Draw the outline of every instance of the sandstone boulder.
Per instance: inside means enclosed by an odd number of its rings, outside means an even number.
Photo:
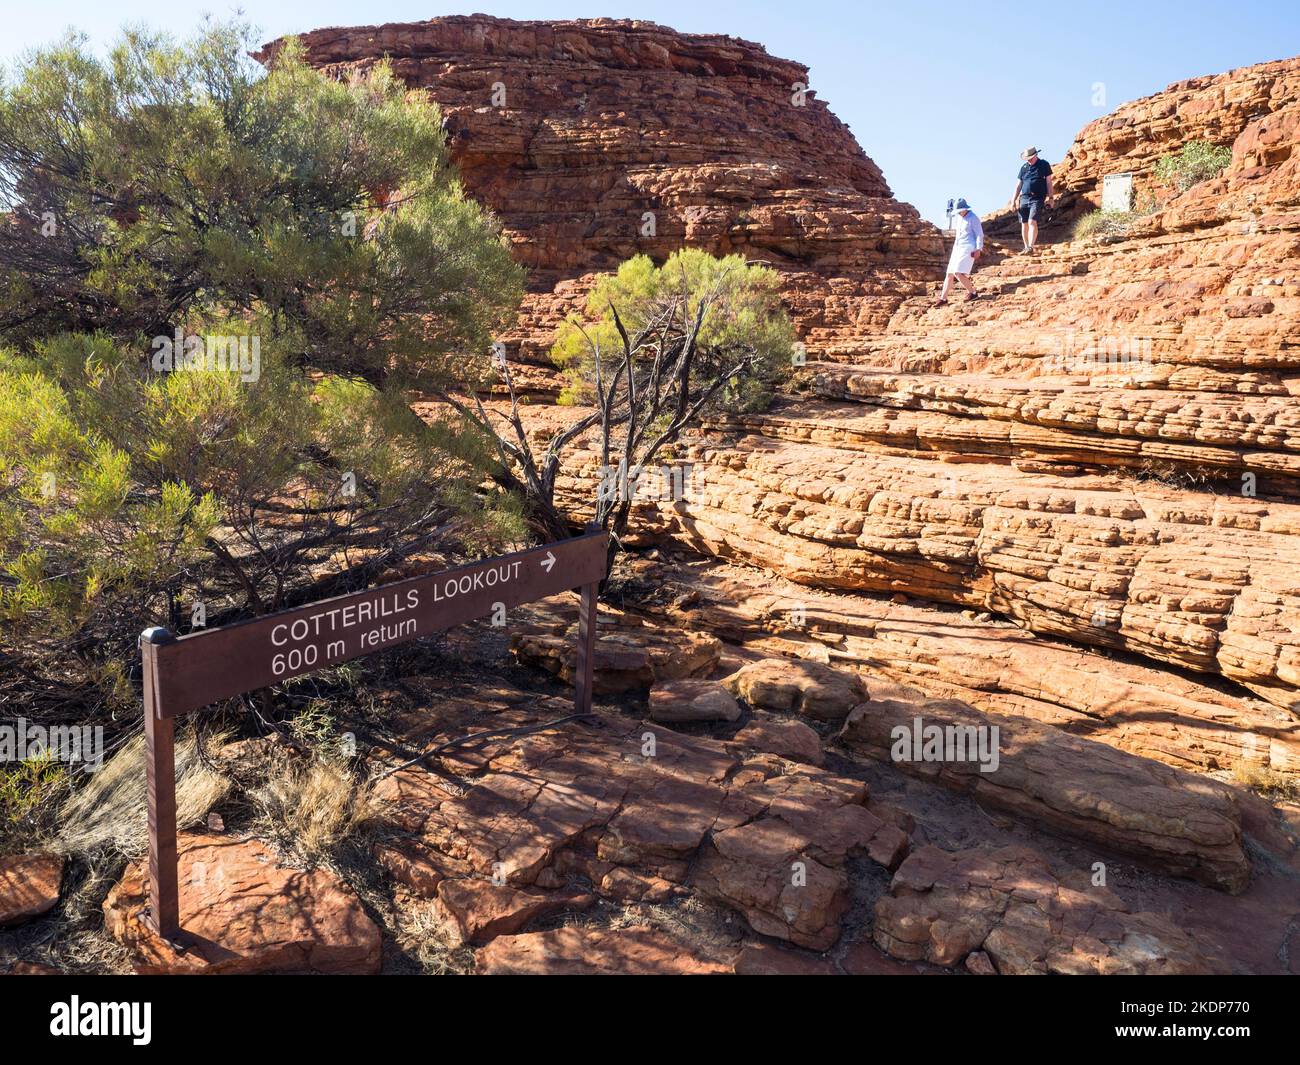
[[[741,710],[734,696],[720,682],[700,679],[684,679],[656,685],[649,693],[649,716],[653,720],[667,723],[705,721],[736,721],[740,716]]]
[[[1047,828],[1131,856],[1156,871],[1190,878],[1231,893],[1243,891],[1249,881],[1250,867],[1243,849],[1239,809],[1231,787],[1030,721],[978,711],[956,700],[932,700],[916,690],[874,679],[869,682],[870,696],[846,721],[839,738],[852,749],[893,764],[896,768],[972,795],[981,805],[1006,811]],[[912,738],[918,729],[939,729],[946,745],[939,758],[915,760]],[[989,772],[971,755],[977,730],[983,730],[997,753],[996,767]]]
[[[0,928],[18,924],[48,912],[58,903],[65,861],[62,856],[47,854],[20,854],[0,858]]]
[[[661,629],[627,618],[608,623],[603,616],[598,627],[593,668],[595,692],[605,694],[649,689],[655,684],[697,676],[712,672],[721,656],[721,641],[709,634]],[[573,681],[576,662],[577,626],[576,621],[557,632],[519,633],[511,637],[511,650],[521,660],[540,667],[569,683]]]
[[[733,742],[773,754],[794,761],[816,766],[823,765],[824,757],[821,736],[804,722],[774,718],[756,718],[733,736]]]
[[[215,974],[275,973],[368,974],[380,971],[381,933],[351,889],[321,868],[308,871],[283,867],[268,848],[258,841],[184,832],[178,838],[180,922],[187,949],[181,953],[155,935],[139,920],[148,900],[145,865],[138,862],[129,867],[103,903],[106,930],[129,950],[132,968],[140,974],[210,973]]]
[[[724,682],[729,689],[752,706],[772,710],[793,712],[823,721],[841,722],[853,708],[865,698],[866,689],[856,674],[816,662],[799,659],[763,659],[743,667]]]
[[[701,894],[740,909],[755,931],[816,950],[826,950],[839,938],[840,920],[849,906],[847,857],[864,853],[883,866],[893,867],[903,858],[909,844],[906,834],[865,808],[866,788],[862,783],[811,771],[746,781],[732,793],[694,870],[693,885]]]
[[[589,907],[594,900],[592,896],[532,893],[478,879],[445,879],[438,885],[436,897],[439,909],[459,942],[480,945],[504,935],[515,935],[535,919],[566,910],[579,910]]]

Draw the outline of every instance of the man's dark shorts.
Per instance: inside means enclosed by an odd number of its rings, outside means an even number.
[[[1037,221],[1042,207],[1042,201],[1038,200],[1026,200],[1022,199],[1020,203],[1019,212],[1019,216],[1022,223],[1026,223],[1032,221]]]

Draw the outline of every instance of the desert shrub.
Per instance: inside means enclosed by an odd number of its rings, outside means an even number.
[[[78,690],[83,700],[117,706],[134,699],[120,663],[133,659],[135,635],[149,623],[181,629],[280,608],[319,585],[310,574],[333,556],[324,581],[343,567],[382,563],[418,543],[454,508],[447,500],[479,478],[475,462],[454,456],[461,445],[446,428],[425,426],[400,397],[359,379],[304,374],[284,359],[278,346],[264,347],[259,380],[247,383],[232,373],[156,373],[136,353],[101,336],[64,336],[33,345],[30,355],[0,351],[0,652],[11,666],[21,666],[29,691],[33,675],[46,678],[49,697]]]
[[[444,392],[445,397],[495,447],[499,460],[493,474],[498,483],[526,499],[529,521],[546,536],[565,536],[567,523],[554,504],[556,478],[565,449],[593,428],[598,429],[601,461],[593,522],[612,533],[607,578],[628,526],[637,485],[658,460],[669,458],[682,433],[715,415],[761,409],[770,401],[776,379],[792,365],[795,339],[792,324],[782,305],[778,274],[735,255],[718,258],[696,248],[677,251],[659,268],[645,255],[634,257],[592,287],[584,316],[574,316],[558,329],[551,355],[569,379],[561,401],[593,407],[550,437],[539,459],[524,427],[508,364],[501,367],[511,395],[511,411],[495,423],[481,404],[475,409]]]
[[[438,108],[423,95],[407,92],[385,63],[346,81],[331,80],[305,64],[295,42],[281,49],[266,70],[247,56],[254,42],[246,26],[212,23],[188,41],[132,30],[102,59],[76,35],[24,59],[0,87],[0,200],[10,211],[0,230],[0,338],[21,344],[65,332],[105,331],[119,339],[168,335],[193,316],[238,319],[251,309],[262,312],[259,327],[281,342],[289,361],[382,384],[394,377],[408,383],[455,371],[467,353],[483,353],[518,305],[520,276],[492,218],[466,197],[447,159]]]
[[[1271,768],[1240,762],[1233,767],[1232,778],[1235,783],[1272,801],[1300,802],[1300,776],[1280,772]]]
[[[6,764],[0,764],[0,854],[5,840],[25,838],[38,834],[40,827],[36,821],[44,803],[66,787],[68,772],[67,767],[55,760],[52,754],[46,752],[37,756]]]
[[[132,30],[102,59],[76,35],[25,58],[0,88],[0,324],[0,701],[37,700],[36,716],[75,713],[88,704],[116,709],[135,699],[128,671],[138,630],[153,623],[185,631],[363,585],[386,565],[418,550],[450,525],[487,539],[521,530],[510,503],[483,507],[476,489],[489,458],[477,436],[423,423],[408,406],[409,389],[487,375],[489,340],[517,308],[521,279],[493,219],[465,196],[446,156],[439,112],[422,94],[406,92],[385,64],[342,82],[309,68],[292,42],[264,68],[247,57],[253,42],[242,25],[213,23],[189,41]],[[214,339],[243,341],[238,365],[213,363]]]
[[[635,346],[636,361],[649,367],[662,348],[667,356],[673,344],[693,343],[696,350],[691,371],[698,384],[705,384],[730,371],[739,358],[747,359],[745,367],[708,404],[708,413],[761,409],[770,397],[773,381],[790,367],[795,336],[790,320],[782,305],[780,276],[768,267],[747,263],[741,255],[716,257],[700,249],[687,248],[675,252],[658,268],[648,256],[640,255],[624,262],[614,274],[602,276],[587,296],[585,317],[572,317],[559,327],[550,357],[567,372],[568,383],[560,402],[590,402],[595,394],[596,356],[616,362],[622,347],[621,329],[640,341]]]
[[[1225,146],[1218,146],[1202,140],[1192,140],[1185,144],[1178,153],[1162,156],[1157,163],[1154,172],[1157,179],[1173,187],[1180,193],[1203,181],[1215,177],[1230,164],[1232,156],[1231,149]]]

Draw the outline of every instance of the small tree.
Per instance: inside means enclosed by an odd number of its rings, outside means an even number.
[[[594,285],[586,303],[586,318],[572,317],[558,331],[551,358],[565,370],[568,383],[560,400],[578,408],[571,423],[551,437],[540,459],[530,442],[507,362],[499,363],[510,396],[507,412],[487,407],[475,393],[468,401],[445,389],[442,396],[491,440],[500,461],[494,475],[498,483],[527,497],[535,529],[550,539],[568,535],[569,523],[555,505],[555,482],[568,447],[595,430],[599,457],[599,483],[593,503],[594,522],[612,535],[607,575],[627,533],[639,477],[689,429],[713,415],[761,409],[769,401],[774,380],[792,361],[795,333],[781,304],[779,276],[772,270],[735,256],[716,258],[695,248],[675,252],[661,268],[639,255]]]
[[[521,279],[493,219],[464,195],[445,154],[439,112],[425,97],[407,93],[385,66],[341,83],[306,67],[296,46],[284,47],[266,69],[247,58],[252,36],[243,26],[213,24],[188,42],[132,31],[102,60],[76,36],[26,59],[0,89],[0,315],[0,701],[35,697],[50,714],[130,695],[122,664],[133,661],[135,635],[150,622],[189,630],[193,604],[203,604],[208,625],[362,585],[452,526],[497,527],[472,494],[492,456],[474,451],[481,441],[425,425],[409,408],[406,388],[486,374],[488,342],[516,313]],[[507,514],[503,533],[524,532]]]
[[[103,332],[125,341],[171,335],[192,316],[236,319],[253,312],[293,365],[364,378],[376,386],[420,384],[440,375],[461,375],[465,352],[485,352],[492,336],[514,319],[522,279],[491,217],[465,196],[446,155],[439,111],[424,95],[407,92],[384,63],[344,84],[308,67],[292,41],[264,68],[246,56],[253,43],[246,26],[217,23],[185,42],[133,30],[101,61],[75,35],[25,60],[0,88],[0,204],[10,210],[0,226],[0,339],[24,346],[62,332]]]
[[[101,702],[121,706],[132,698],[123,664],[133,660],[135,635],[151,620],[184,632],[355,587],[439,536],[460,514],[484,463],[442,426],[427,426],[398,398],[360,380],[329,376],[309,380],[264,348],[259,381],[245,384],[237,374],[213,372],[154,373],[132,352],[103,337],[68,335],[40,344],[30,356],[0,351],[0,662],[0,695],[8,679],[52,713]]]

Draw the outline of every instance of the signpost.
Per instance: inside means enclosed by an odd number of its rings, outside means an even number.
[[[164,940],[179,940],[174,743],[174,718],[209,705],[459,625],[486,615],[570,589],[581,589],[575,685],[575,713],[588,713],[591,707],[597,585],[605,576],[607,534],[599,529],[570,539],[322,601],[218,628],[176,637],[163,628],[146,629],[141,638],[147,769],[150,899],[146,919]]]

